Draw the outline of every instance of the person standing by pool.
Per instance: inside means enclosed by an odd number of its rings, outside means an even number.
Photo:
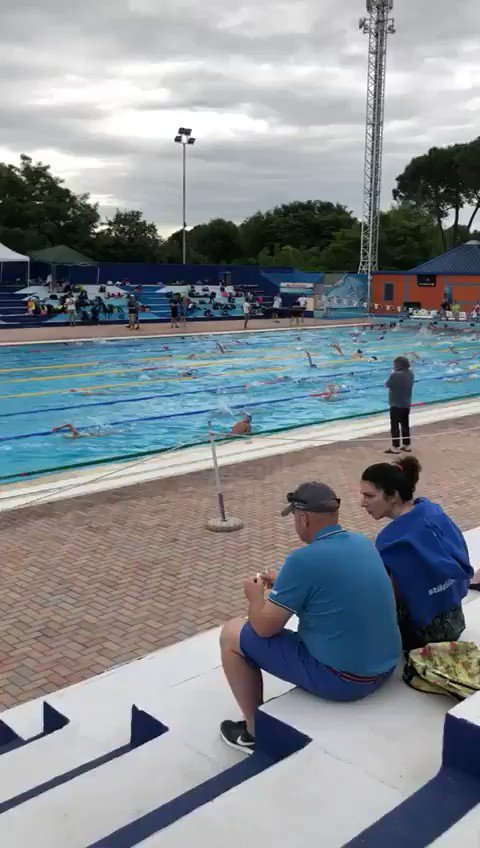
[[[249,320],[251,313],[251,303],[250,301],[246,299],[243,304],[244,324],[244,329],[247,329]]]
[[[398,454],[400,449],[407,452],[411,451],[410,422],[410,413],[414,380],[414,375],[410,368],[410,362],[405,356],[399,356],[394,361],[394,368],[385,385],[389,392],[389,400],[392,446],[384,452],[390,454]]]
[[[178,314],[179,306],[176,297],[175,297],[170,300],[171,328],[179,328],[178,319]]]
[[[274,298],[273,303],[272,318],[275,323],[279,323],[280,311],[282,307],[282,298],[278,293]]]
[[[300,315],[301,322],[303,325],[305,316],[308,303],[307,297],[305,295],[301,295],[298,299],[298,304],[301,310]]]
[[[376,540],[376,546],[392,581],[397,602],[397,613],[404,651],[409,651],[432,642],[457,641],[465,628],[462,601],[467,594],[470,581],[474,573],[469,558],[468,550],[462,533],[440,506],[423,497],[413,499],[421,470],[420,462],[414,457],[404,457],[392,464],[382,463],[370,466],[363,473],[360,486],[362,506],[374,520],[391,519],[391,523],[382,529]]]
[[[185,328],[187,325],[187,321],[188,311],[190,303],[190,299],[188,294],[183,294],[180,304],[180,317],[181,323]]]
[[[70,326],[75,326],[76,322],[76,302],[74,296],[71,294],[66,297],[64,305],[65,305],[65,309]]]
[[[128,328],[130,330],[139,330],[140,328],[138,316],[139,314],[139,305],[137,299],[133,293],[128,296],[127,304],[129,321]]]

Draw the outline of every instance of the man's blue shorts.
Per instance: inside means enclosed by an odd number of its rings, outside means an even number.
[[[250,663],[280,679],[293,684],[314,695],[332,701],[354,701],[364,698],[382,686],[394,671],[394,668],[385,674],[369,677],[361,677],[332,669],[315,659],[307,650],[297,633],[284,628],[279,634],[268,638],[259,637],[249,623],[245,623],[240,634],[240,648],[242,653]]]

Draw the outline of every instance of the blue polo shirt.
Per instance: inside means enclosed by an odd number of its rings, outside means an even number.
[[[317,533],[312,543],[295,551],[288,556],[277,577],[268,599],[296,614],[299,619],[299,635],[310,654],[320,662],[337,670],[364,676],[384,674],[394,668],[401,656],[401,640],[397,623],[396,606],[392,586],[379,553],[367,538],[359,534],[343,530],[340,525],[332,525]]]

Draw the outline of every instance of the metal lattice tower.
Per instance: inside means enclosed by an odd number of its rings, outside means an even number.
[[[367,0],[366,6],[369,17],[360,19],[359,27],[369,37],[366,123],[364,175],[363,212],[359,272],[367,273],[369,285],[369,303],[371,273],[378,269],[378,252],[383,140],[385,92],[387,48],[388,35],[395,33],[395,21],[389,14],[393,9],[393,0]]]

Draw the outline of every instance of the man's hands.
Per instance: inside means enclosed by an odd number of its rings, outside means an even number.
[[[277,575],[273,569],[265,569],[262,572],[257,574],[255,578],[250,578],[244,581],[244,592],[247,599],[250,603],[260,599],[264,599],[265,588],[269,590],[272,588]]]
[[[260,574],[260,578],[264,585],[267,589],[271,589],[276,579],[277,573],[274,569],[266,569]]]
[[[265,586],[262,580],[256,578],[249,578],[245,580],[243,586],[245,595],[250,604],[260,601],[263,602],[264,598]]]

